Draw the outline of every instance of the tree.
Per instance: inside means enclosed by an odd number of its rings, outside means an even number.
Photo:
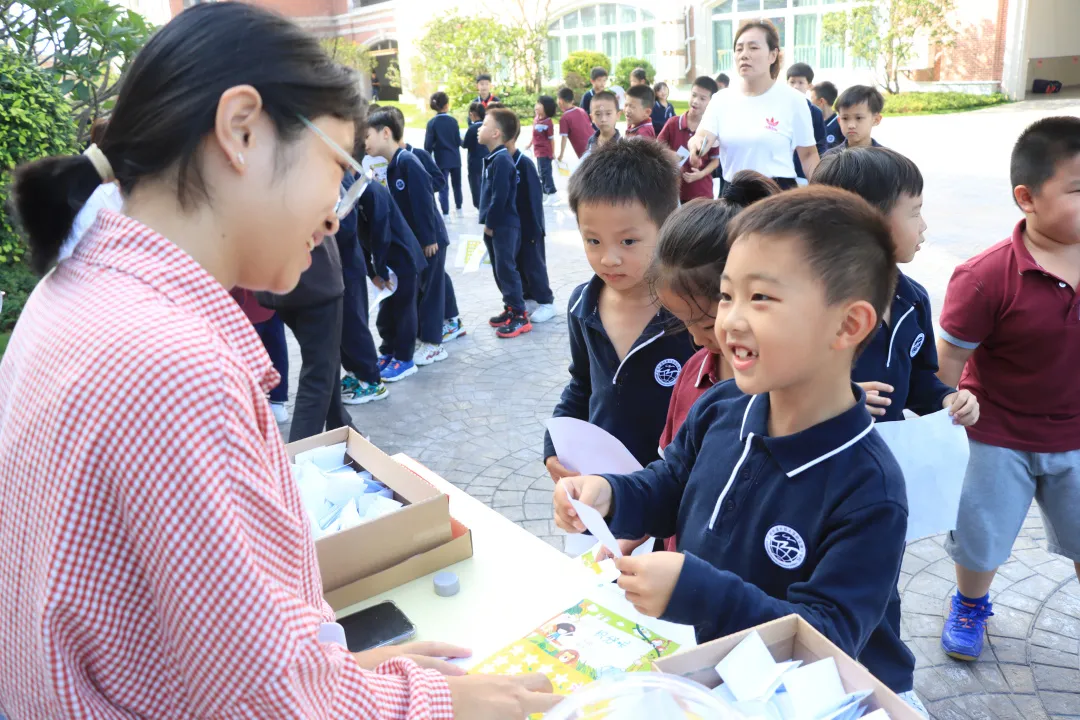
[[[373,59],[366,48],[352,41],[339,37],[324,39],[319,42],[332,60],[355,70],[366,77],[371,71],[374,66]]]
[[[612,78],[613,82],[625,88],[630,87],[630,76],[633,70],[640,67],[645,70],[648,83],[652,85],[656,73],[654,67],[646,60],[642,58],[627,57],[620,60],[612,74]]]
[[[955,9],[954,0],[878,0],[875,4],[842,12],[828,13],[823,20],[823,42],[847,47],[853,56],[879,71],[883,76],[879,84],[889,93],[899,93],[899,77],[901,72],[915,56],[915,43],[924,41],[933,46],[950,46],[956,33],[950,17]]]
[[[509,27],[487,18],[462,15],[455,8],[429,22],[425,33],[417,45],[423,60],[418,69],[418,77],[422,75],[424,82],[444,86],[453,104],[460,107],[475,96],[475,77],[482,73],[515,77],[518,70],[518,45],[524,31],[519,27]]]
[[[45,69],[56,78],[62,93],[68,97],[80,140],[86,141],[93,121],[108,111],[119,91],[119,78],[154,30],[138,13],[114,6],[105,0],[0,0],[0,45],[10,48],[29,64]]]
[[[541,90],[545,73],[545,59],[549,25],[551,0],[533,0],[531,10],[528,0],[513,0],[516,24],[521,29],[517,44],[516,63],[521,69],[526,91],[535,94]]]

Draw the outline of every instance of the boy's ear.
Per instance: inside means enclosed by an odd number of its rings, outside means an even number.
[[[878,126],[880,123],[882,119],[882,114],[878,113],[874,115],[873,127],[874,126]]]
[[[864,300],[854,300],[840,307],[840,325],[831,347],[836,350],[856,349],[877,327],[878,321],[877,314],[872,305]]]
[[[1013,188],[1014,199],[1019,208],[1026,214],[1030,214],[1035,212],[1034,201],[1034,194],[1029,187],[1023,185],[1019,185]]]

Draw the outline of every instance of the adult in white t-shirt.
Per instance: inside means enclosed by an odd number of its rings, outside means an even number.
[[[783,188],[796,187],[793,151],[798,153],[807,177],[811,177],[819,159],[809,107],[804,96],[777,79],[781,63],[778,32],[770,21],[762,20],[744,23],[735,36],[734,54],[740,81],[716,94],[712,99],[693,138],[688,143],[693,165],[698,166],[709,148],[718,142],[720,161],[725,180],[730,181],[739,170],[753,170],[776,179]]]

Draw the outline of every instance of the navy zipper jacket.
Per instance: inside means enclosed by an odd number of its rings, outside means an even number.
[[[845,138],[840,128],[839,121],[839,115],[835,112],[830,119],[825,122],[825,139],[828,149],[832,149],[844,141]]]
[[[657,138],[669,118],[676,117],[676,113],[670,101],[666,106],[662,105],[656,100],[651,113],[651,119]]]
[[[468,154],[467,159],[469,174],[478,173],[482,172],[483,161],[489,154],[487,147],[479,143],[478,136],[478,131],[482,125],[482,121],[477,121],[469,125],[462,142],[462,147],[466,149]]]
[[[521,224],[516,207],[517,176],[512,158],[504,145],[500,145],[484,160],[479,213],[479,222],[489,228],[496,230],[503,228],[520,228]]]
[[[607,477],[613,489],[611,529],[618,538],[677,536],[684,563],[663,619],[695,626],[698,642],[707,642],[796,612],[897,693],[913,689],[914,658],[900,638],[900,604],[897,588],[907,525],[906,489],[901,469],[875,428],[861,389],[853,384],[854,405],[844,413],[791,436],[768,437],[769,395],[745,396],[731,380],[712,387],[696,402],[663,458],[634,474]]]
[[[460,129],[457,119],[447,113],[439,113],[428,122],[424,145],[424,150],[433,155],[436,165],[443,170],[461,167],[460,151],[461,141]]]
[[[521,226],[521,237],[523,241],[538,241],[543,239],[546,234],[542,188],[537,170],[532,160],[523,154],[520,150],[516,150],[513,156],[517,178],[516,204]]]
[[[419,160],[430,177],[433,192],[437,194],[446,184],[446,179],[444,175],[428,152],[422,148],[415,148],[407,143],[405,149],[413,154]]]
[[[390,257],[394,258],[394,266],[404,262],[410,263],[412,271],[419,275],[427,265],[427,259],[424,255],[420,244],[391,195],[389,190],[379,182],[370,182],[361,195],[357,207],[357,233],[361,247],[367,259],[368,274],[372,277],[389,278],[388,266]],[[407,272],[406,268],[398,266],[393,268],[398,275]]]
[[[820,109],[811,102],[807,100],[811,114],[816,146],[820,157],[830,148],[826,139],[826,134],[823,113]],[[805,179],[804,171],[797,150],[793,154],[793,159],[797,177]]]
[[[447,231],[437,210],[429,174],[416,156],[408,150],[398,149],[387,167],[387,186],[401,213],[421,246],[436,244],[442,249],[449,245]]]
[[[891,304],[889,324],[882,322],[854,366],[852,377],[855,382],[879,381],[893,386],[894,392],[887,395],[893,401],[879,421],[903,420],[905,407],[921,416],[941,410],[944,398],[957,391],[939,380],[936,374],[939,369],[930,303],[926,290],[917,282],[899,272],[895,298]]]
[[[599,426],[621,441],[643,466],[659,458],[659,443],[664,427],[673,386],[684,363],[695,351],[685,329],[671,330],[679,324],[668,311],[661,309],[650,322],[621,362],[602,324],[598,309],[600,292],[606,286],[600,276],[594,276],[591,281],[576,288],[571,295],[567,317],[571,352],[570,379],[553,413],[554,417],[574,417]],[[544,460],[557,454],[549,436],[545,434]]]

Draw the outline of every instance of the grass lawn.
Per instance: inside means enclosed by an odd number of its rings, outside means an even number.
[[[963,112],[1003,104],[1009,102],[1007,96],[1001,93],[986,95],[952,92],[908,92],[891,95],[885,94],[884,116],[894,116],[940,114]]]

